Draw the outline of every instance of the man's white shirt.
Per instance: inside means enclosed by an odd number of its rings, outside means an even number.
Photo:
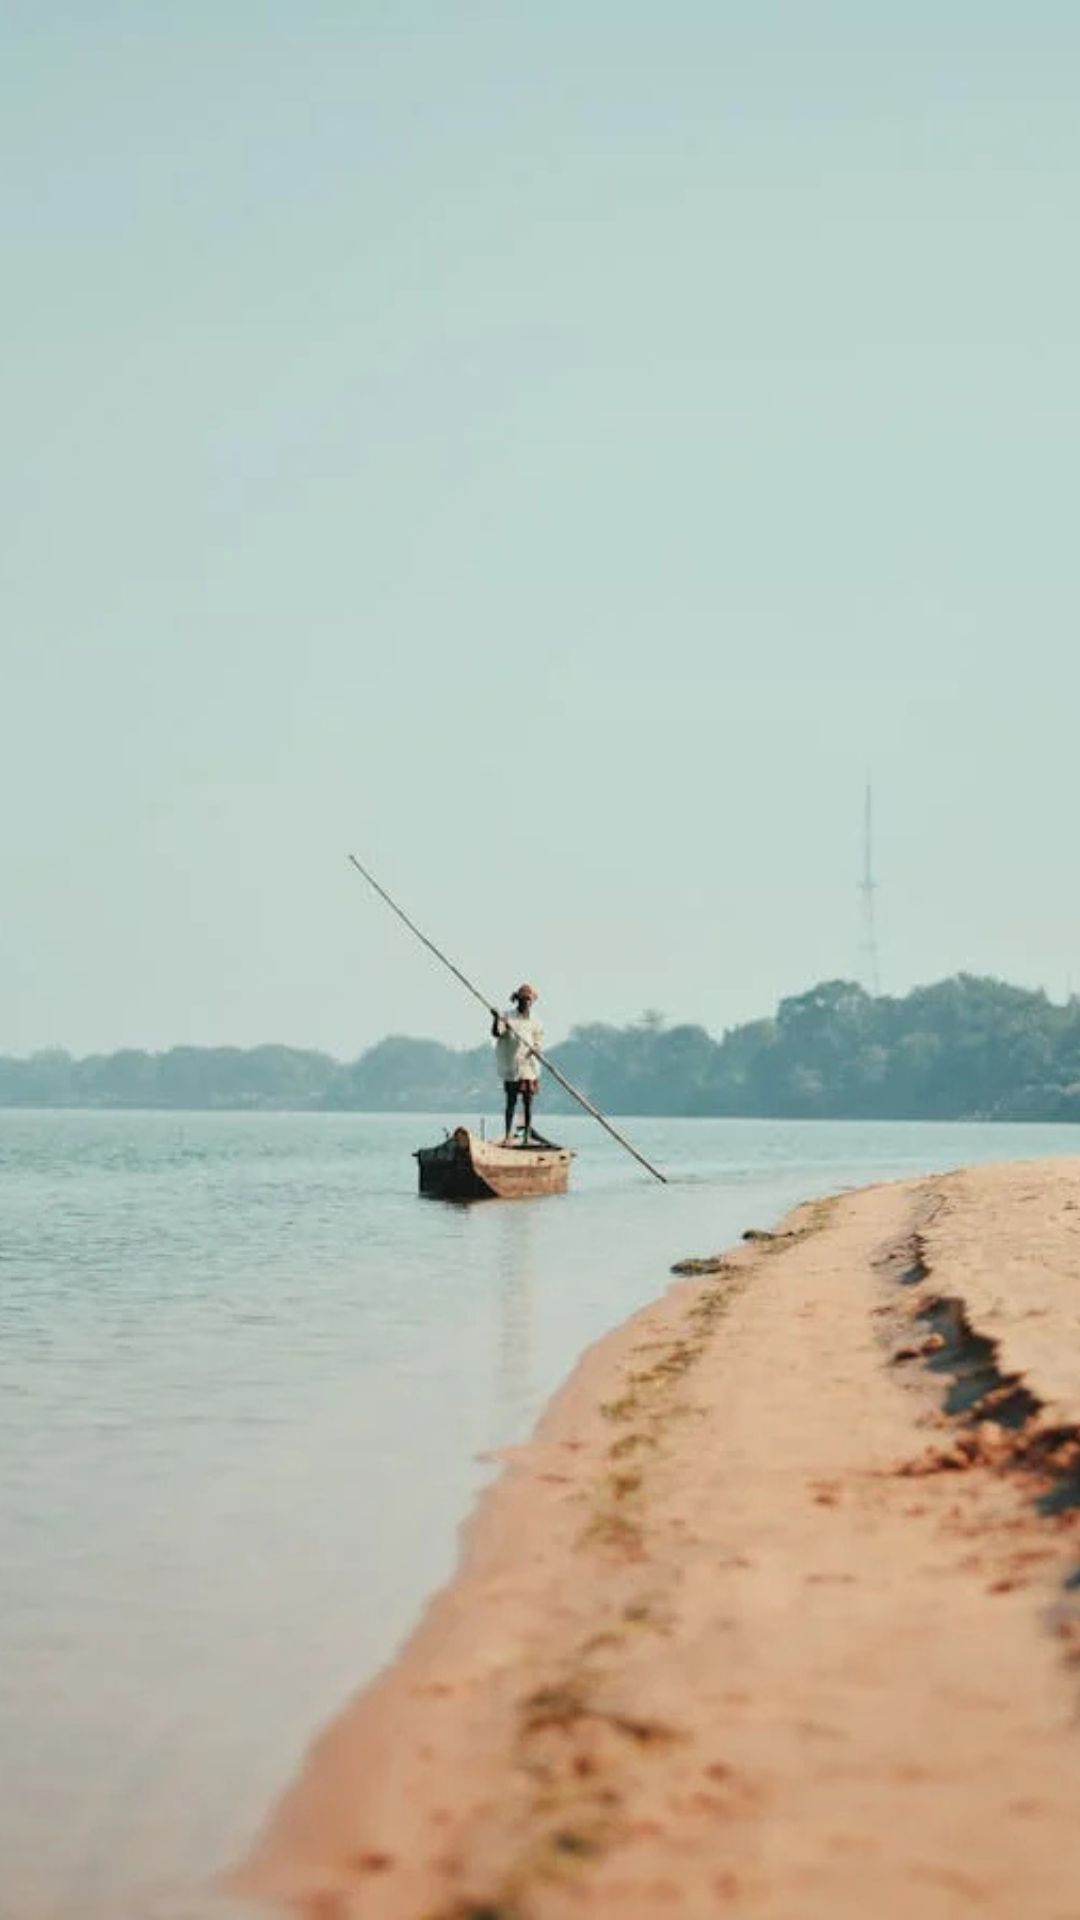
[[[496,1069],[502,1081],[538,1080],[540,1076],[540,1064],[528,1051],[529,1046],[543,1050],[543,1026],[534,1016],[523,1016],[513,1007],[503,1012],[500,1017],[504,1024],[495,1044]]]

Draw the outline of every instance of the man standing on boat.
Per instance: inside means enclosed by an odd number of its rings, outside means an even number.
[[[531,1049],[543,1050],[543,1027],[531,1012],[537,997],[535,988],[524,982],[512,995],[513,1006],[502,1013],[493,1007],[491,1033],[496,1042],[496,1067],[505,1088],[505,1144],[512,1143],[514,1115],[519,1094],[523,1105],[522,1143],[528,1145],[532,1132],[532,1107],[538,1088],[540,1065]]]

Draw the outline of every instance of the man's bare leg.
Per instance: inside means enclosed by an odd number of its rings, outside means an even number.
[[[517,1098],[517,1090],[507,1086],[505,1098],[505,1115],[504,1144],[509,1144],[512,1140],[512,1130]]]

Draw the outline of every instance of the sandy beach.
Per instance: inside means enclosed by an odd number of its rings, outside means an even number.
[[[810,1205],[726,1255],[697,1248],[696,1270],[590,1351],[469,1522],[459,1575],[435,1600],[400,1658],[325,1731],[235,1879],[236,1892],[290,1904],[309,1920],[557,1920],[574,1915],[744,1914],[762,1920],[913,1920],[969,1915],[1075,1920],[1080,1912],[1080,1169],[1060,1161],[1002,1166],[864,1190]]]

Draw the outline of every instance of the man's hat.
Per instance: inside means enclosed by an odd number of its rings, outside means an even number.
[[[519,1000],[522,998],[527,998],[531,1000],[536,1000],[538,996],[536,989],[528,983],[523,983],[514,992],[511,996],[512,999]]]

